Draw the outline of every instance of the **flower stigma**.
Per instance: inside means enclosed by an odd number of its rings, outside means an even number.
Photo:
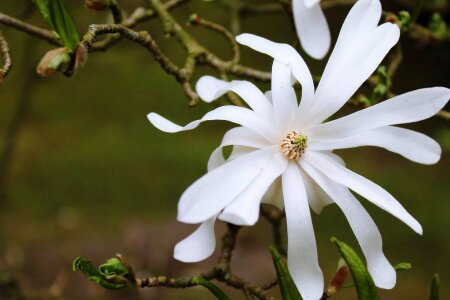
[[[294,131],[290,133],[282,140],[282,141],[280,145],[282,153],[288,158],[293,160],[297,160],[305,153],[307,146],[308,139],[306,135],[296,132],[298,131]]]

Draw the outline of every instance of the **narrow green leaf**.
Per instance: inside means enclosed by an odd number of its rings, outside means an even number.
[[[273,260],[274,265],[276,270],[278,282],[282,296],[282,300],[303,300],[289,272],[280,255],[276,249],[271,246],[269,249],[271,253]]]
[[[42,15],[44,19],[54,31],[58,34],[62,41],[65,47],[69,48],[72,52],[75,50],[79,41],[79,36],[73,19],[69,11],[65,0],[36,0],[38,8]]]
[[[440,281],[440,277],[439,274],[434,274],[432,279],[430,295],[430,300],[439,300]]]
[[[395,271],[406,271],[411,269],[412,267],[411,263],[404,262],[402,263],[398,263],[398,264],[394,266]]]
[[[220,300],[229,300],[229,297],[218,287],[209,281],[201,277],[193,277],[192,280],[193,283],[204,286],[206,288],[214,295]]]
[[[348,245],[344,243],[334,237],[330,239],[337,247],[348,266],[352,275],[354,283],[355,284],[358,297],[359,300],[378,300],[380,299],[375,285],[365,265],[361,259],[353,249]]]

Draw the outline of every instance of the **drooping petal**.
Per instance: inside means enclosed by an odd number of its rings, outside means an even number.
[[[325,206],[333,203],[333,200],[313,181],[307,173],[302,170],[302,175],[304,182],[308,201],[311,208],[316,214],[320,214]]]
[[[379,0],[360,0],[353,7],[347,17],[342,27],[338,40],[325,69],[319,84],[317,88],[313,106],[307,114],[308,118],[306,123],[320,123],[341,108],[345,103],[355,92],[368,77],[373,73],[388,52],[398,41],[400,34],[399,27],[389,22],[377,27],[381,14],[381,5]]]
[[[266,39],[252,34],[245,33],[236,37],[237,42],[243,45],[245,45],[255,50],[268,55],[286,65],[291,65],[292,73],[296,80],[298,80],[302,86],[302,96],[301,105],[309,106],[314,94],[314,85],[312,76],[305,62],[293,47],[287,44],[276,43]]]
[[[276,60],[274,60],[272,68],[271,94],[271,98],[273,103],[273,108],[275,116],[277,123],[282,131],[285,131],[291,120],[294,114],[297,110],[298,105],[295,93],[291,83],[291,65],[286,65]]]
[[[396,282],[396,272],[385,256],[382,249],[382,239],[379,231],[376,225],[367,212],[357,199],[353,196],[351,192],[341,184],[334,182],[321,172],[303,159],[300,163],[302,167],[334,201],[342,210],[350,225],[362,249],[367,261],[368,269],[376,285],[381,288],[390,289],[394,287]]]
[[[194,129],[200,125],[203,121],[220,120],[229,121],[250,129],[256,132],[270,140],[274,139],[276,140],[278,136],[275,132],[273,124],[269,120],[246,108],[231,106],[222,106],[204,115],[202,119],[194,121],[183,127],[178,125],[155,113],[151,113],[147,116],[150,122],[157,128],[162,131],[172,133]]]
[[[323,172],[331,179],[351,189],[382,209],[388,212],[402,221],[416,232],[422,235],[422,228],[418,221],[414,219],[396,199],[380,186],[342,166],[318,152],[311,151],[307,151],[304,155],[302,159]]]
[[[442,151],[438,143],[426,135],[407,129],[390,126],[386,126],[356,134],[346,138],[330,140],[319,140],[308,145],[309,149],[314,150],[326,150],[350,148],[364,146],[374,146],[384,148],[392,152],[397,153],[415,162],[423,164],[433,164],[439,161]]]
[[[345,138],[367,130],[389,125],[410,123],[426,119],[434,115],[446,105],[450,98],[450,89],[442,87],[435,87],[421,89],[406,93],[341,118],[319,125],[313,129],[311,134],[312,138],[319,140]]]
[[[210,218],[218,213],[241,193],[264,169],[267,162],[278,149],[275,145],[261,150],[254,151],[230,161],[206,174],[191,185],[182,195],[178,205],[178,220],[185,223],[200,223]]]
[[[273,205],[274,206],[281,210],[284,208],[283,198],[282,191],[282,183],[281,176],[280,176],[273,182],[263,197],[261,203]]]
[[[227,206],[219,216],[219,219],[236,225],[245,226],[249,226],[253,225],[258,221],[260,204],[262,198],[274,180],[278,177],[285,171],[288,161],[284,155],[280,152],[276,152],[270,159],[265,167],[264,171],[240,194]]]
[[[204,76],[199,79],[196,85],[197,94],[206,102],[212,102],[226,93],[231,91],[237,94],[256,112],[267,118],[272,118],[272,108],[269,101],[259,89],[253,84],[247,81],[236,80],[228,82],[209,76]]]
[[[214,226],[217,215],[204,222],[190,235],[181,241],[175,246],[174,253],[174,258],[180,261],[185,262],[196,262],[201,261],[207,258],[212,255],[215,249],[216,244]]]
[[[293,14],[296,28],[302,47],[308,55],[316,59],[322,59],[329,50],[331,41],[331,36],[326,19],[320,5],[319,1],[315,0],[294,0],[292,3]]]
[[[318,3],[320,3],[320,0],[303,0],[306,7],[310,7]]]
[[[268,141],[254,132],[244,127],[235,127],[226,132],[222,141],[221,145],[213,151],[208,162],[208,171],[214,169],[218,166],[224,164],[225,160],[223,156],[222,149],[223,147],[232,145],[236,145],[249,147],[257,149],[266,147],[271,145]]]
[[[288,268],[294,281],[298,288],[303,299],[308,300],[317,300],[322,296],[324,285],[323,275],[318,263],[318,258],[316,242],[306,193],[302,177],[297,163],[292,161],[288,166],[282,177],[283,194],[284,198],[286,215],[288,239]]]

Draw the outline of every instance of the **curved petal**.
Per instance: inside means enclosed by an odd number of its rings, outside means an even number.
[[[178,220],[185,223],[200,223],[210,218],[221,211],[225,207],[241,193],[264,169],[267,162],[278,149],[276,146],[273,146],[247,154],[228,162],[206,174],[191,185],[182,195],[178,204]]]
[[[264,195],[262,199],[261,203],[272,205],[276,207],[281,210],[284,209],[283,197],[282,192],[282,182],[281,177],[278,177],[270,186],[266,193]]]
[[[202,99],[206,102],[212,102],[226,93],[231,91],[237,94],[256,112],[267,118],[272,118],[272,107],[269,101],[259,89],[253,84],[247,81],[240,81],[236,80],[228,82],[209,76],[203,76],[197,81],[196,88],[197,92]]]
[[[310,177],[307,173],[302,170],[302,175],[304,182],[308,201],[311,208],[316,214],[320,214],[322,212],[323,208],[334,202]]]
[[[376,225],[367,212],[357,199],[352,194],[349,190],[340,184],[333,181],[306,161],[299,162],[303,168],[335,202],[342,210],[350,225],[362,249],[367,261],[368,269],[376,285],[381,288],[390,289],[394,287],[396,282],[396,272],[385,256],[382,249],[382,239],[379,231]]]
[[[284,155],[280,152],[276,152],[270,159],[261,174],[240,194],[227,206],[219,216],[219,219],[236,225],[245,226],[249,226],[253,225],[258,221],[260,204],[262,198],[274,180],[278,177],[285,171],[288,161]]]
[[[194,121],[183,127],[178,125],[155,113],[151,113],[147,116],[150,122],[157,128],[162,131],[172,133],[194,129],[200,125],[204,121],[218,120],[229,121],[250,129],[256,132],[270,140],[277,139],[277,135],[274,130],[274,126],[267,119],[263,118],[251,110],[245,108],[233,106],[223,106],[211,111],[204,115],[202,119]]]
[[[174,249],[174,258],[180,261],[185,262],[196,262],[201,261],[207,258],[212,255],[215,249],[216,244],[214,228],[215,221],[217,216],[214,216],[204,222],[190,235],[178,243],[177,244]]]
[[[301,104],[308,106],[313,99],[314,91],[314,85],[312,76],[305,62],[293,47],[287,44],[276,43],[266,39],[252,34],[245,33],[236,37],[236,39],[240,44],[245,45],[259,52],[267,54],[285,65],[291,65],[292,69],[292,73],[296,80],[298,80],[302,86],[302,98]]]
[[[316,168],[323,171],[327,177],[339,183],[348,187],[382,209],[396,217],[402,221],[416,232],[422,234],[422,228],[418,221],[414,219],[396,199],[380,186],[342,166],[318,152],[309,151],[304,154],[302,161],[303,160],[307,162]]]
[[[324,285],[323,275],[318,263],[318,258],[316,242],[306,193],[302,177],[297,163],[291,161],[282,176],[283,193],[285,205],[287,227],[288,239],[288,268],[294,281],[298,288],[303,299],[308,300],[317,300],[322,296]]]
[[[315,97],[314,106],[308,113],[310,121],[317,124],[320,123],[339,110],[376,69],[389,51],[398,41],[400,35],[400,31],[398,26],[391,23],[385,23],[361,38],[349,46],[354,48],[348,51],[352,54],[344,58],[346,64],[332,73],[324,73],[323,78],[319,84]]]
[[[290,65],[285,65],[276,60],[274,60],[272,68],[271,94],[271,98],[273,103],[273,108],[276,119],[282,131],[286,131],[285,127],[289,124],[293,116],[297,109],[298,104],[294,90],[291,83],[291,78],[292,74]]]
[[[226,146],[235,145],[244,146],[254,148],[253,150],[266,147],[271,145],[269,142],[254,132],[244,127],[235,127],[226,132],[222,141],[221,145],[213,151],[208,162],[208,171],[210,171],[221,165],[225,164],[225,160],[223,156],[222,148]]]
[[[320,3],[320,0],[303,0],[306,7],[310,7],[318,3]]]
[[[320,5],[319,1],[315,0],[294,0],[292,3],[293,14],[296,28],[302,47],[308,55],[316,59],[322,59],[327,53],[330,47],[331,41],[331,36],[326,19]]]
[[[446,105],[450,98],[450,89],[442,87],[435,87],[421,89],[406,93],[341,118],[319,125],[311,130],[311,144],[313,139],[319,140],[345,138],[367,130],[389,125],[409,123],[418,121],[429,118],[438,112]]]
[[[407,129],[390,126],[386,126],[375,129],[366,131],[346,138],[331,140],[321,140],[309,144],[308,148],[312,150],[325,150],[340,149],[367,146],[374,146],[384,148],[392,152],[397,153],[415,162],[423,164],[433,164],[439,161],[442,151],[438,143],[426,135]]]

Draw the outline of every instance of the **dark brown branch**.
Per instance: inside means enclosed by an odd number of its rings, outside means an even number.
[[[51,31],[32,25],[2,13],[0,13],[0,23],[26,33],[32,36],[45,40],[50,43],[57,46],[63,46],[61,40],[56,37]]]
[[[146,288],[159,287],[180,288],[186,288],[198,285],[193,281],[193,277],[170,278],[168,278],[165,276],[154,276],[142,279],[136,279],[138,289],[139,288]]]

